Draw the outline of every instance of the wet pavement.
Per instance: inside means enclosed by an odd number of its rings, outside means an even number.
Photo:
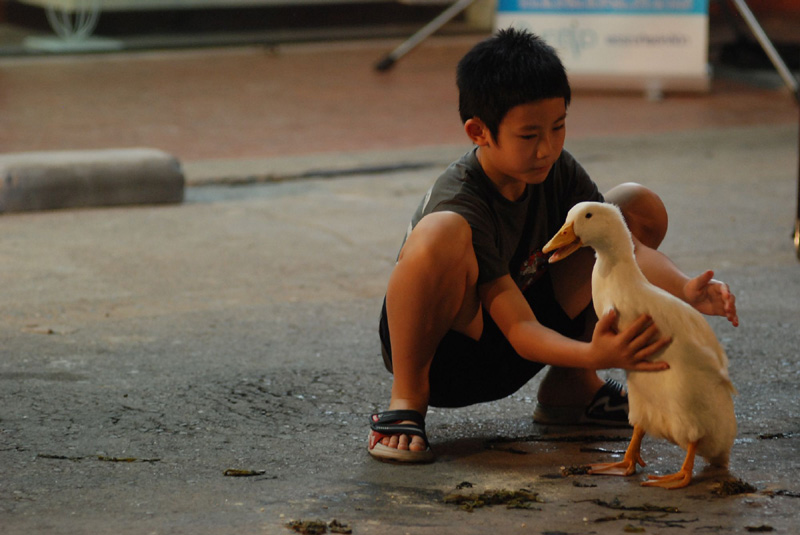
[[[292,533],[285,525],[292,520],[338,519],[357,533],[699,533],[796,532],[800,487],[797,482],[800,423],[796,386],[800,378],[800,266],[790,240],[797,193],[797,108],[779,86],[737,76],[716,80],[710,95],[675,95],[654,103],[636,95],[578,93],[571,108],[569,147],[604,190],[627,179],[642,182],[662,194],[672,219],[664,249],[688,274],[711,268],[737,292],[741,327],[710,321],[730,358],[739,430],[729,472],[697,468],[693,485],[678,491],[640,488],[643,475],[676,471],[684,452],[662,441],[645,439],[643,455],[649,465],[630,478],[562,474],[562,469],[612,458],[625,448],[629,431],[546,427],[531,422],[537,381],[506,400],[462,409],[430,411],[427,427],[438,461],[430,466],[397,466],[375,462],[366,454],[367,415],[386,406],[391,379],[382,366],[376,333],[379,303],[410,213],[441,168],[466,148],[452,108],[451,67],[468,42],[462,38],[431,43],[431,54],[416,54],[384,80],[360,69],[306,106],[279,106],[270,98],[247,100],[278,79],[260,78],[258,90],[236,83],[241,99],[225,98],[229,83],[211,82],[190,108],[179,104],[196,93],[176,85],[171,105],[158,96],[173,94],[167,77],[157,84],[143,65],[191,62],[190,74],[224,56],[246,73],[253,50],[150,56],[115,64],[112,57],[0,62],[5,85],[2,151],[97,147],[99,134],[115,147],[150,142],[181,157],[191,181],[181,205],[5,214],[0,219],[0,523],[3,534]],[[133,67],[119,91],[142,99],[116,116],[87,115],[89,109],[109,110],[120,102],[94,86],[83,93],[85,108],[60,107],[49,123],[26,93],[25,79],[81,88],[126,63]],[[524,488],[539,496],[514,510],[498,505],[468,512],[444,500],[449,493]],[[367,63],[383,50],[359,45],[361,52],[319,48],[304,65]],[[720,483],[739,480],[753,487],[745,494],[720,496]],[[295,180],[235,186],[225,184],[269,177]],[[347,83],[363,84],[366,97],[348,95]],[[430,100],[421,120],[408,111]],[[257,100],[277,110],[259,116]],[[350,101],[364,105],[362,113],[347,112]]]

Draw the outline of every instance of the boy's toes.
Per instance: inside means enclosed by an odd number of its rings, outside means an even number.
[[[401,434],[383,438],[380,442],[385,446],[392,448],[401,450],[422,451],[426,449],[423,441],[417,437],[412,437],[410,442],[408,435]]]
[[[398,441],[397,448],[401,450],[420,451],[425,451],[427,448],[423,439],[417,436],[400,435]]]
[[[406,435],[398,435],[397,438],[397,448],[400,450],[409,450],[409,437]]]
[[[407,451],[425,451],[427,448],[423,439],[417,436],[411,436],[404,434],[398,434],[382,438],[379,442],[383,445],[390,448]]]
[[[410,437],[407,435],[394,435],[390,437],[385,437],[379,442],[384,445],[384,446],[400,450],[421,451],[425,451],[427,448],[423,440],[419,437],[414,436]]]
[[[434,461],[434,456],[428,444],[424,429],[424,421],[421,415],[415,411],[407,410],[394,410],[372,415],[370,424],[369,453],[377,460],[407,463],[425,463]],[[405,416],[410,413],[417,418],[410,420],[394,419],[398,416]]]
[[[427,447],[425,443],[421,437],[413,436],[411,443],[408,448],[409,450],[414,451],[426,451]]]

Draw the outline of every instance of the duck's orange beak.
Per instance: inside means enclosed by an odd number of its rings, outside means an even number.
[[[546,254],[555,251],[549,258],[550,263],[556,262],[565,258],[583,246],[581,240],[575,235],[572,222],[565,224],[551,240],[543,247],[542,251]]]

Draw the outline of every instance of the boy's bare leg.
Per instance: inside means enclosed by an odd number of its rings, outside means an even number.
[[[657,249],[663,241],[668,229],[668,214],[662,200],[655,192],[635,183],[623,183],[609,190],[605,195],[606,202],[615,204],[621,209],[631,233],[644,245],[653,249]]]
[[[585,248],[577,251],[561,262],[549,266],[556,299],[570,318],[575,318],[591,304],[591,274],[594,263],[594,254],[592,250]],[[550,367],[540,385],[537,396],[539,402],[546,405],[560,407],[586,407],[604,383],[596,371],[578,368],[568,368]],[[589,322],[581,339],[589,342],[593,332],[594,322]]]
[[[409,236],[390,279],[387,291],[387,312],[392,341],[394,379],[389,409],[412,409],[426,415],[429,396],[428,372],[438,343],[450,328],[476,339],[480,337],[483,326],[476,284],[478,268],[471,242],[471,232],[466,220],[454,213],[442,212],[426,216]],[[620,206],[632,231],[641,243],[656,249],[666,233],[667,217],[663,204],[654,192],[635,184],[623,184],[608,192],[605,199]],[[586,406],[604,383],[593,370],[551,368],[542,382],[538,396],[540,402],[556,406]],[[591,297],[590,275],[593,264],[593,253],[585,248],[559,264],[552,272],[556,297],[570,317],[575,317],[589,305]],[[425,450],[421,438],[398,435],[382,440],[383,445],[402,449]],[[587,337],[591,336],[593,325],[587,325]]]
[[[661,244],[667,232],[668,216],[663,202],[653,191],[634,183],[625,183],[611,189],[605,196],[606,201],[619,206],[630,230],[643,245],[655,249]],[[574,319],[591,301],[591,272],[594,261],[594,253],[585,247],[562,262],[550,266],[556,298],[566,313]],[[587,406],[604,383],[593,370],[559,368],[551,367],[543,379],[538,392],[538,402],[553,406]],[[593,325],[587,325],[584,336],[587,341],[591,339]]]
[[[429,371],[436,348],[448,330],[454,329],[474,338],[479,338],[483,327],[477,290],[478,265],[472,246],[471,229],[464,218],[452,212],[439,212],[424,217],[417,225],[404,245],[389,281],[386,298],[387,316],[391,337],[393,372],[394,376],[389,409],[411,409],[426,415],[429,398]],[[408,435],[397,435],[381,440],[385,446],[422,451],[426,447],[420,437],[412,437],[410,444]]]

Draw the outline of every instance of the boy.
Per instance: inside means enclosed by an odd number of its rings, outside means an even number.
[[[427,462],[434,458],[423,426],[427,406],[457,407],[499,399],[515,392],[547,364],[551,366],[540,387],[534,419],[542,423],[627,425],[627,397],[620,384],[600,380],[597,369],[613,368],[657,372],[667,365],[647,360],[669,343],[646,316],[623,332],[615,332],[613,311],[598,320],[592,311],[590,279],[594,252],[584,248],[558,264],[548,265],[540,249],[561,226],[570,207],[581,201],[611,201],[620,207],[633,234],[638,262],[648,279],[707,314],[724,315],[737,326],[735,299],[725,284],[712,280],[712,271],[690,280],[656,250],[667,230],[667,214],[658,196],[640,185],[624,184],[602,195],[581,166],[564,149],[566,110],[572,96],[565,71],[554,50],[530,33],[509,28],[475,46],[458,64],[459,109],[466,133],[476,147],[449,167],[428,192],[413,219],[388,285],[380,326],[385,365],[394,375],[389,410],[372,416],[368,452],[380,461]]]

